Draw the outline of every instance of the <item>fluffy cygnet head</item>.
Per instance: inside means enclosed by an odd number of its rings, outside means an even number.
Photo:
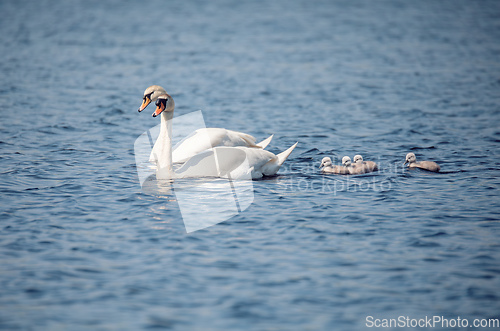
[[[151,102],[156,101],[159,96],[167,93],[166,92],[161,86],[156,85],[152,85],[145,90],[142,104],[138,110],[140,112],[146,108]]]
[[[349,156],[344,156],[342,159],[342,165],[347,167],[351,165],[351,160]]]
[[[175,104],[173,99],[169,94],[165,93],[166,94],[160,95],[157,99],[156,104],[157,108],[156,109],[152,116],[155,117],[159,115],[164,111],[169,112],[173,112],[175,107]]]
[[[410,163],[410,164],[414,162],[416,162],[416,157],[414,153],[408,153],[406,156],[406,160],[404,164]]]
[[[355,155],[353,160],[355,164],[356,163],[361,163],[363,162],[363,158],[362,156],[358,154],[359,155]]]
[[[330,157],[324,157],[322,160],[320,167],[320,169],[324,167],[327,167],[332,165],[332,161]]]

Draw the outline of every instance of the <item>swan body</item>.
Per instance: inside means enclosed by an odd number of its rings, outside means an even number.
[[[273,137],[273,135],[257,144],[255,137],[245,133],[219,128],[203,128],[195,131],[185,138],[175,146],[172,155],[173,159],[173,163],[180,163],[184,162],[195,155],[210,148],[218,146],[240,146],[263,149],[267,147]],[[140,112],[144,110],[150,103],[156,101],[160,95],[166,95],[166,91],[160,86],[156,85],[152,85],[145,90],[142,104],[138,110]],[[159,151],[163,149],[164,140],[157,139],[152,150],[149,161],[154,162],[158,161],[155,155],[159,155]]]
[[[440,166],[436,163],[432,161],[422,161],[418,162],[416,161],[416,157],[414,153],[409,153],[406,155],[405,166],[408,162],[408,168],[412,169],[413,168],[418,168],[429,171],[435,172],[439,172],[440,170]]]
[[[175,178],[204,177],[227,177],[233,179],[258,179],[267,176],[274,176],[298,143],[296,143],[287,150],[277,155],[265,150],[242,147],[215,147],[194,156],[184,163],[180,168],[175,171]]]
[[[360,155],[355,155],[354,158],[354,165],[357,169],[357,173],[369,173],[378,170],[378,166],[375,162],[371,161],[363,161],[363,157]]]
[[[195,131],[179,142],[173,149],[172,155],[173,159],[173,163],[182,163],[197,154],[213,147],[220,146],[239,146],[250,147],[260,149],[264,149],[269,144],[273,137],[272,135],[258,144],[254,137],[248,134],[231,130],[220,128],[202,128]],[[152,150],[149,161],[154,162],[157,160],[155,156],[162,147],[161,145],[165,143],[163,140],[158,139],[155,143]]]
[[[265,176],[271,176],[276,174],[284,162],[296,146],[296,143],[285,151],[277,155],[265,150],[258,148],[250,148],[241,146],[235,147],[220,146],[209,149],[195,155],[188,159],[180,168],[175,171],[173,170],[171,138],[172,134],[172,122],[175,105],[172,97],[166,93],[158,97],[156,103],[157,107],[152,117],[162,116],[161,120],[160,133],[158,139],[161,143],[155,152],[155,156],[157,165],[157,171],[156,175],[157,179],[187,178],[190,177],[229,177],[232,179],[256,179]]]
[[[333,165],[331,160],[330,157],[324,157],[321,163],[320,168],[323,173],[332,174],[350,174],[349,170],[344,166],[341,166]]]

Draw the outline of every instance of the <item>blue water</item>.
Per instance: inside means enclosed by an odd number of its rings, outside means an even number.
[[[365,329],[366,315],[378,318],[441,316],[449,318],[500,318],[500,24],[500,3],[496,1],[253,1],[245,3],[237,1],[2,1],[0,5],[0,98],[2,113],[0,125],[0,330],[356,330]],[[276,178],[254,181],[254,202],[249,208],[229,220],[187,235],[175,196],[142,192],[134,160],[134,142],[140,134],[159,123],[150,105],[144,113],[137,113],[145,87],[159,83],[175,98],[177,116],[201,109],[207,125],[251,133],[259,140],[276,134],[268,150],[279,153],[298,140],[299,144]],[[338,162],[341,156],[359,154],[380,164],[379,173],[349,177],[321,175],[318,170],[321,158],[328,155]],[[412,151],[420,158],[439,162],[442,174],[406,170],[402,165],[406,153]]]

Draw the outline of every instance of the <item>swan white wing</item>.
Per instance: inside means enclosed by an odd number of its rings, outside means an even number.
[[[179,178],[196,177],[230,177],[233,179],[251,179],[250,175],[251,167],[247,161],[246,151],[243,149],[232,147],[217,147],[198,154],[194,156],[184,163],[181,168],[178,169],[175,176]]]
[[[240,132],[219,128],[203,128],[194,131],[174,146],[172,154],[173,163],[182,163],[194,156],[213,147],[224,146],[232,147],[233,146],[240,146],[256,148],[265,148],[270,142],[273,136],[271,136],[257,144],[255,138],[251,135]],[[154,155],[158,155],[162,142],[157,140],[152,149],[149,161],[154,162],[158,158]]]
[[[295,143],[295,144],[283,152],[276,155],[268,151],[260,149],[240,147],[235,148],[245,151],[246,160],[251,170],[251,175],[253,179],[260,178],[264,176],[272,176],[276,174],[279,170],[281,166],[291,153],[297,145],[299,143]]]
[[[255,147],[260,148],[256,145],[255,138],[252,136],[244,133],[218,128],[205,128],[197,130],[177,144],[174,148],[172,155],[174,163],[181,163],[186,161],[195,155],[213,147],[224,146],[238,146]]]
[[[265,150],[252,148],[238,147],[238,149],[245,150],[246,160],[251,171],[251,177],[254,179],[260,178],[266,175],[274,175],[277,171],[274,173],[265,172],[266,166],[269,163],[273,163],[273,164],[278,162],[278,157],[274,154],[270,152]]]
[[[254,147],[259,147],[256,143],[256,139],[251,135],[244,133],[231,130],[224,129],[218,128],[205,128],[211,137],[213,143],[219,143],[212,146],[239,146]]]
[[[233,179],[256,179],[265,176],[271,176],[276,174],[283,163],[297,145],[297,143],[285,151],[277,155],[265,150],[253,148],[241,147],[216,147],[198,154],[191,158],[177,170],[175,177],[185,178],[188,177],[225,177]]]
[[[206,129],[198,129],[182,140],[174,146],[172,154],[173,162],[178,163],[184,162],[190,158],[200,153],[213,147],[215,145],[212,145],[213,140],[218,140],[218,137],[210,136],[209,132],[206,131]]]
[[[217,168],[217,163],[216,163],[214,150],[208,150],[194,156],[184,163],[181,168],[177,169],[175,173],[175,177],[179,178],[198,177],[220,177],[220,173]]]

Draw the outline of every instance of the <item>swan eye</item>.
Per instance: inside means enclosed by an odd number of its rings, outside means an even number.
[[[166,101],[167,103],[168,99],[157,99],[157,100],[155,104],[158,108],[161,105],[166,106]]]

